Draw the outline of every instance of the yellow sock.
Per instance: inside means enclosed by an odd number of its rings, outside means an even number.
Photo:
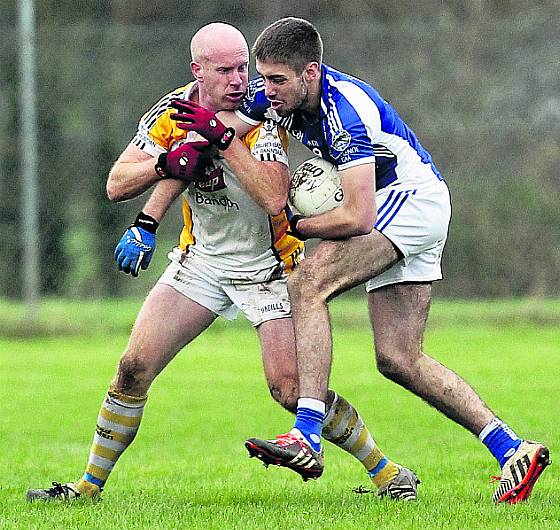
[[[381,450],[377,447],[367,427],[356,410],[347,400],[335,393],[333,402],[326,416],[322,434],[324,438],[351,454],[362,463],[375,485],[379,487],[395,478],[399,471],[397,464],[385,456]]]
[[[139,428],[147,396],[138,397],[125,395],[117,391],[111,386],[102,404],[97,423],[96,430],[87,466],[84,475],[75,484],[76,489],[83,495],[94,497],[101,491],[119,457],[133,441]]]
[[[74,487],[81,495],[93,498],[97,496],[101,492],[101,488],[94,484],[87,481],[82,477],[78,481],[74,483]]]

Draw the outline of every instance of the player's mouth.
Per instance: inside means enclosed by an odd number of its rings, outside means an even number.
[[[243,97],[245,93],[246,92],[236,91],[238,92],[234,92],[226,94],[225,97],[227,100],[233,103],[239,103]]]
[[[270,105],[273,110],[277,110],[284,105],[284,102],[279,100],[270,100]]]

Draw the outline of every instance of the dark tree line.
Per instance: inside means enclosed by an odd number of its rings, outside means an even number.
[[[112,248],[145,199],[114,205],[105,198],[105,178],[114,160],[133,136],[138,118],[163,93],[189,80],[188,43],[195,30],[209,21],[222,20],[237,25],[251,42],[265,25],[284,15],[303,16],[315,22],[325,39],[325,61],[372,83],[411,125],[431,154],[451,187],[453,200],[453,221],[444,260],[447,281],[437,286],[439,295],[452,296],[558,295],[560,284],[560,184],[558,170],[560,159],[560,77],[558,73],[560,12],[557,1],[531,3],[516,1],[431,2],[327,1],[265,3],[252,0],[230,3],[139,0],[71,1],[37,2],[38,30],[38,79],[42,290],[47,294],[107,296],[144,292],[165,266],[167,250],[176,242],[179,228],[178,208],[171,211],[160,231],[156,260],[144,277],[134,281],[116,273],[112,261]],[[0,239],[2,246],[0,273],[0,297],[21,295],[21,267],[19,145],[18,100],[16,17],[15,2],[1,1],[0,42]],[[295,163],[306,155],[301,149],[293,149]]]

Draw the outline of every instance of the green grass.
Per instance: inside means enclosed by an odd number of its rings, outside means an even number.
[[[492,506],[489,479],[499,469],[485,448],[472,436],[399,387],[376,373],[364,300],[344,299],[331,303],[335,330],[335,359],[331,385],[356,405],[382,448],[390,456],[416,470],[422,481],[418,503],[408,504],[379,500],[373,494],[357,495],[351,489],[369,481],[359,464],[333,446],[326,445],[326,472],[319,481],[304,483],[290,470],[263,467],[255,460],[248,460],[242,441],[249,436],[272,436],[291,427],[292,418],[268,398],[255,332],[244,322],[219,322],[182,352],[153,384],[139,437],[119,461],[100,503],[56,504],[27,504],[23,498],[28,487],[45,487],[52,481],[74,481],[84,469],[99,407],[141,301],[73,303],[53,300],[44,303],[40,322],[32,335],[22,327],[23,308],[18,304],[0,301],[0,471],[0,528],[151,528],[328,529],[489,528],[560,529],[560,481],[555,464],[542,476],[529,503],[517,506]],[[425,350],[469,380],[491,407],[521,435],[546,441],[554,458],[560,448],[558,429],[558,396],[560,392],[560,302],[554,301],[517,300],[504,302],[435,302],[425,343]]]

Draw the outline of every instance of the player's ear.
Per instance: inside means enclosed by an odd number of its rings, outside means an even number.
[[[313,81],[320,77],[321,71],[320,64],[314,61],[307,64],[304,68],[303,73],[304,79],[308,82]]]
[[[191,71],[193,75],[193,76],[197,82],[201,82],[203,78],[203,66],[200,64],[193,61],[192,63],[191,61]]]

